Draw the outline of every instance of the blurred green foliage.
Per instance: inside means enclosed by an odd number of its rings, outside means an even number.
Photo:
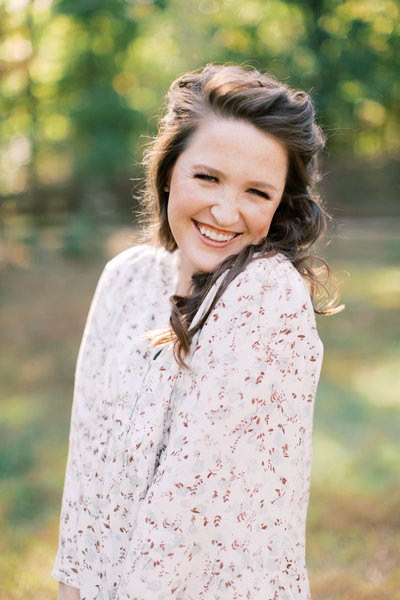
[[[171,80],[181,73],[210,61],[247,63],[272,72],[292,85],[310,90],[316,102],[320,122],[327,132],[329,156],[335,158],[353,156],[373,162],[391,159],[393,168],[398,167],[400,128],[400,83],[396,74],[400,45],[400,8],[397,0],[202,0],[190,2],[179,0],[4,0],[0,5],[0,75],[1,151],[0,191],[4,213],[26,211],[34,213],[88,210],[107,219],[110,213],[131,203],[129,178],[141,175],[137,164],[148,136],[154,133],[160,102]],[[338,206],[347,206],[353,197],[365,197],[353,176],[354,191],[346,188],[346,201],[340,193],[336,199]]]

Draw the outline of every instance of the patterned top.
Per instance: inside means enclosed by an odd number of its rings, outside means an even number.
[[[227,288],[192,343],[188,363],[191,369],[179,369],[170,347],[150,348],[142,333],[167,326],[170,311],[169,300],[177,284],[179,255],[149,246],[138,246],[123,252],[108,263],[96,289],[78,357],[68,459],[61,518],[59,548],[52,577],[80,589],[81,600],[294,600],[310,598],[305,559],[305,527],[309,490],[313,404],[323,353],[307,286],[292,264],[281,255],[253,261]],[[217,283],[207,296],[195,318],[204,314],[216,291]]]

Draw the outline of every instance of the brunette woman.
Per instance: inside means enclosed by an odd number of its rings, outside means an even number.
[[[237,67],[208,65],[203,70],[179,77],[169,88],[167,113],[146,156],[147,180],[145,192],[146,210],[152,217],[150,243],[128,249],[107,264],[94,295],[78,359],[69,451],[60,528],[60,545],[52,576],[60,582],[60,598],[139,600],[307,600],[310,596],[305,560],[305,528],[309,489],[313,406],[322,358],[322,346],[316,330],[313,305],[319,278],[308,252],[323,230],[325,214],[313,189],[317,175],[316,155],[324,146],[324,137],[315,122],[313,106],[306,92],[292,90],[269,75]]]

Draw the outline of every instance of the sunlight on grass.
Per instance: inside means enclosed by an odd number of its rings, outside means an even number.
[[[1,579],[0,600],[54,600],[57,596],[57,583],[50,578],[49,574],[52,568],[55,549],[54,544],[54,530],[47,528],[38,535],[28,537],[17,533],[12,539],[3,539],[0,548],[2,557],[0,561]]]
[[[354,390],[358,393],[368,402],[378,407],[395,407],[400,408],[400,378],[399,374],[400,368],[400,351],[384,357],[380,357],[376,363],[364,365],[355,370],[353,377],[353,382]]]
[[[377,305],[383,308],[400,308],[400,268],[391,267],[382,269],[377,273],[375,281],[371,282],[372,292],[376,298],[379,298]]]
[[[343,293],[348,300],[361,299],[368,300],[377,307],[382,308],[400,308],[400,268],[394,267],[375,268],[377,266],[369,266],[367,260],[365,264],[350,273],[348,277],[343,277],[342,282]]]
[[[329,436],[326,432],[315,431],[313,437],[313,454],[312,471],[313,481],[319,485],[337,485],[334,483],[340,481],[342,486],[345,481],[348,485],[351,480],[352,465],[354,458],[351,451],[351,447],[347,447],[337,439]]]
[[[22,426],[31,421],[35,413],[35,406],[32,400],[29,396],[12,396],[1,401],[0,424],[8,425],[8,424],[14,427]]]
[[[308,539],[307,550],[313,600],[397,600],[400,576],[400,566],[398,560],[398,550],[400,539],[399,491],[393,488],[383,500],[382,494],[347,493],[341,489],[319,487],[312,490],[312,501],[308,522]]]

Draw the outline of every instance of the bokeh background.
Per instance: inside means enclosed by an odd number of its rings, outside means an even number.
[[[336,316],[318,318],[318,326],[325,345],[325,360],[316,403],[312,487],[308,526],[308,563],[314,600],[393,600],[400,597],[400,339],[400,205],[399,201],[400,131],[400,9],[398,0],[58,0],[0,0],[0,276],[1,378],[0,401],[0,600],[55,599],[57,585],[48,577],[57,546],[58,518],[65,465],[75,362],[84,323],[95,285],[106,260],[137,240],[137,206],[134,195],[141,183],[141,153],[154,132],[168,85],[177,75],[211,61],[245,63],[269,70],[291,85],[312,92],[320,122],[328,136],[321,190],[337,223],[318,250],[329,259],[339,281],[346,311]]]

